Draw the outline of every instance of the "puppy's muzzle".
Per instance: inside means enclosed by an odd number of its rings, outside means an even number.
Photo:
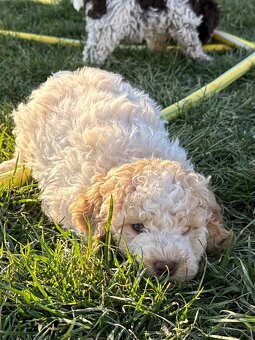
[[[178,263],[174,261],[170,261],[166,262],[162,261],[155,261],[153,264],[153,269],[154,273],[158,276],[162,276],[163,274],[167,275],[169,273],[170,276],[174,275],[177,270],[178,266]]]

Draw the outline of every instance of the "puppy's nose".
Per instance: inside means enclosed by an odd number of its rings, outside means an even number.
[[[160,276],[165,273],[167,274],[169,272],[170,275],[172,275],[176,272],[178,264],[177,262],[173,261],[163,262],[165,261],[156,261],[154,264],[154,271],[157,276]]]

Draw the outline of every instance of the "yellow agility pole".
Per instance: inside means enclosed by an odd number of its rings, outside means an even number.
[[[23,32],[7,30],[0,30],[0,34],[7,36],[11,36],[12,37],[21,39],[34,41],[49,44],[57,44],[69,46],[81,46],[82,42],[78,39],[74,39],[58,37]],[[207,44],[202,47],[206,51],[224,51],[232,49],[229,45],[225,44]],[[147,47],[144,45],[120,45],[119,47],[122,49],[143,49]],[[172,45],[167,47],[168,50],[173,49],[179,49],[179,46]]]
[[[206,44],[202,46],[205,51],[223,51],[231,49],[231,47],[240,48],[244,48],[255,49],[255,43],[246,40],[230,34],[215,29],[213,36],[214,39],[220,41],[222,44]],[[45,35],[23,32],[7,30],[0,30],[0,34],[14,37],[26,40],[30,40],[45,43],[52,44],[56,44],[76,46],[81,46],[82,44],[81,40],[76,39],[57,37]],[[144,45],[120,45],[121,48],[140,49],[146,48]],[[169,45],[171,46],[167,46],[167,49],[179,49],[179,46],[173,45]],[[45,0],[49,3],[50,1]]]
[[[66,38],[60,38],[52,36],[42,35],[16,31],[4,30],[0,30],[0,34],[7,36],[10,36],[26,40],[30,40],[49,44],[56,44],[76,46],[81,46],[82,43],[79,40]]]
[[[2,188],[6,189],[10,187],[19,187],[25,185],[28,181],[31,174],[31,169],[27,167],[21,166],[13,170],[8,171],[0,174],[0,188]]]
[[[40,3],[48,5],[52,5],[56,4],[60,2],[60,0],[31,0],[36,3]]]
[[[255,43],[251,42],[236,36],[222,31],[216,30],[215,29],[213,36],[214,39],[228,45],[232,47],[239,48],[251,49],[255,49]]]
[[[201,101],[206,98],[212,97],[214,94],[219,92],[225,88],[243,75],[251,69],[255,64],[255,53],[254,53],[248,57],[232,68],[224,73],[213,81],[185,98],[167,107],[161,111],[162,115],[163,116],[170,121],[174,120],[183,110],[196,105]],[[238,37],[234,35],[217,30],[214,30],[213,38],[221,42],[226,46],[225,44],[231,47],[240,48],[251,49],[255,49],[255,43],[246,40]]]
[[[185,98],[168,107],[164,108],[161,112],[162,116],[163,116],[169,121],[171,121],[177,117],[183,110],[193,106],[199,103],[203,99],[211,97],[225,88],[239,78],[249,71],[251,68],[255,66],[255,52],[249,56],[245,59],[227,71],[213,81],[201,88]]]

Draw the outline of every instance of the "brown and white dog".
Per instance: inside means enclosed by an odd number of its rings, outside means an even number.
[[[202,51],[202,44],[206,43],[210,38],[218,23],[219,17],[219,9],[215,0],[89,0],[85,0],[86,24],[87,39],[83,54],[83,58],[84,62],[90,62],[98,64],[102,64],[120,43],[125,37],[137,42],[142,42],[145,40],[148,46],[152,50],[159,51],[164,48],[167,38],[172,38],[180,45],[185,53],[191,58],[201,60],[206,60],[211,59]],[[83,5],[83,0],[71,0],[75,8],[78,9]]]

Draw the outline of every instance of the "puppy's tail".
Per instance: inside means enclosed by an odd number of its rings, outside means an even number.
[[[14,188],[22,186],[28,183],[31,173],[31,169],[22,164],[20,164],[16,158],[11,159],[0,164],[0,188],[6,189],[14,187]]]

